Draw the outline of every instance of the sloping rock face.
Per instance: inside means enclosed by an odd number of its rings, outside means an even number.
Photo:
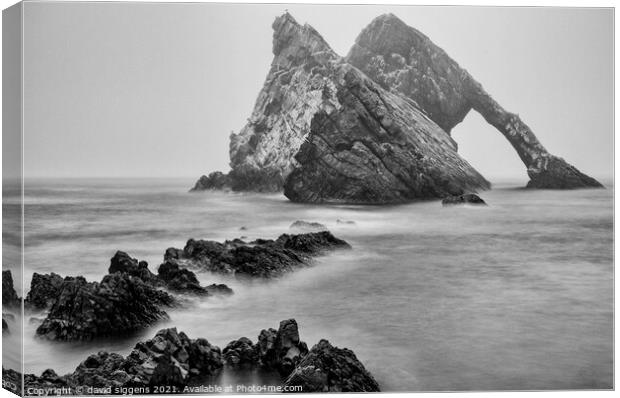
[[[506,111],[492,98],[472,76],[422,33],[407,25],[391,13],[377,18],[361,32],[346,58],[347,62],[357,67],[384,89],[401,94],[413,100],[436,124],[449,133],[453,127],[462,121],[471,109],[475,110],[504,135],[515,149],[526,167],[530,180],[527,187],[559,189],[590,187],[602,187],[599,182],[581,172],[560,158],[551,155],[539,141],[529,127],[515,114]]]
[[[370,204],[398,203],[418,199],[437,198],[490,188],[490,184],[470,165],[458,155],[456,144],[445,132],[423,114],[410,100],[387,92],[350,65],[342,64],[337,73],[337,97],[342,107],[329,113],[322,111],[316,113],[312,120],[310,133],[296,157],[300,165],[287,178],[284,194],[291,200],[298,202],[336,202]]]
[[[293,168],[293,159],[309,130],[310,122],[314,114],[321,109],[329,111],[337,105],[333,95],[333,84],[325,77],[329,75],[329,66],[340,61],[340,57],[334,53],[321,36],[309,25],[299,26],[288,12],[274,21],[273,52],[274,58],[263,88],[258,97],[253,111],[247,125],[237,134],[231,135],[230,148],[231,171],[229,177],[231,187],[236,190],[281,191],[286,177]]]
[[[329,250],[350,248],[349,243],[337,238],[327,231],[294,235],[283,234],[276,240],[259,239],[251,242],[245,242],[238,239],[222,242],[190,239],[182,250],[173,248],[167,249],[163,259],[168,263],[190,266],[213,272],[228,274],[244,277],[262,277],[267,278],[279,276],[296,268],[308,265],[311,258]]]

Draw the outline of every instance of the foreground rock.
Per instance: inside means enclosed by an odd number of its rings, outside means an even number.
[[[312,257],[333,249],[350,248],[349,244],[342,240],[335,237],[328,231],[295,235],[282,234],[277,240],[268,240],[260,239],[247,243],[238,239],[222,242],[190,239],[182,250],[173,248],[167,249],[164,258],[168,262],[196,267],[213,272],[253,277],[275,277],[291,271],[299,267],[307,266]]]
[[[119,335],[127,334],[142,329],[168,317],[167,313],[162,309],[175,303],[174,298],[167,293],[143,282],[140,278],[121,272],[105,276],[100,283],[94,282],[88,282],[82,277],[69,277],[65,278],[59,290],[59,295],[42,324],[36,330],[37,335],[53,340],[90,340],[96,337]]]
[[[520,117],[503,109],[466,70],[462,69],[450,56],[422,33],[409,26],[392,14],[385,14],[375,19],[361,33],[346,58],[347,62],[357,67],[385,89],[411,99],[438,125],[448,133],[473,109],[507,138],[525,165],[530,179],[527,187],[564,189],[602,186],[599,182],[581,172],[562,159],[550,154]]]
[[[160,330],[152,339],[138,343],[126,358],[118,354],[102,352],[91,355],[79,365],[73,373],[60,377],[52,370],[46,370],[41,376],[25,375],[26,387],[69,387],[84,386],[113,390],[102,393],[115,394],[115,388],[134,387],[143,388],[142,393],[152,393],[155,386],[174,386],[182,393],[184,387],[218,373],[222,367],[227,366],[233,371],[242,367],[276,369],[281,372],[283,385],[303,385],[304,392],[323,391],[349,391],[356,392],[379,391],[379,387],[370,374],[357,359],[352,351],[333,347],[323,340],[309,352],[306,345],[300,341],[296,320],[291,319],[282,321],[278,330],[270,329],[261,331],[257,344],[245,337],[229,343],[223,351],[201,338],[193,340],[175,328]],[[322,375],[327,377],[309,377],[311,368]]]
[[[3,270],[2,273],[2,304],[3,308],[17,307],[21,307],[21,299],[17,295],[14,286],[12,275],[10,270]]]
[[[380,388],[373,376],[369,373],[351,350],[334,347],[326,340],[322,340],[310,350],[309,354],[304,357],[284,383],[287,386],[302,386],[304,392],[379,392]]]
[[[466,194],[462,195],[445,198],[441,201],[443,206],[460,205],[468,204],[477,205],[481,205],[486,206],[486,202],[477,195],[473,194]]]

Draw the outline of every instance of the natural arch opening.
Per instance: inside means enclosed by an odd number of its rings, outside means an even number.
[[[471,110],[462,122],[456,125],[451,131],[451,135],[458,145],[458,153],[490,182],[493,188],[509,185],[524,187],[529,180],[526,169],[514,148],[510,144],[502,134],[498,132],[496,128],[488,123],[477,111]]]

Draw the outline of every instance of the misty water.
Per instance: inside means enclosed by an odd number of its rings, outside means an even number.
[[[90,280],[101,280],[116,249],[147,261],[154,272],[168,247],[182,248],[188,239],[276,238],[279,234],[292,232],[288,227],[296,220],[318,221],[354,247],[349,251],[338,251],[319,258],[311,266],[271,281],[241,282],[233,278],[207,273],[197,274],[202,283],[226,283],[236,291],[231,297],[197,299],[186,308],[169,310],[170,320],[123,339],[106,339],[85,343],[54,343],[34,337],[37,324],[28,314],[25,323],[25,372],[38,374],[50,367],[60,374],[70,372],[91,353],[104,350],[128,354],[137,341],[152,337],[160,328],[175,326],[193,338],[203,337],[222,348],[230,341],[245,335],[255,341],[261,329],[278,326],[280,320],[294,318],[299,322],[301,338],[311,346],[324,337],[336,346],[351,348],[379,382],[383,391],[405,390],[536,389],[612,388],[613,365],[613,187],[604,190],[538,191],[519,189],[516,182],[499,183],[482,195],[490,206],[443,208],[438,200],[394,206],[320,206],[289,203],[283,195],[240,194],[216,192],[186,193],[193,181],[173,180],[27,180],[25,200],[25,277],[26,293],[33,272],[83,276]],[[4,338],[5,366],[19,369],[19,332]],[[4,203],[5,215],[18,210],[17,196]],[[218,377],[221,383],[234,382],[236,376],[226,372]],[[242,375],[244,382],[260,382],[261,374]],[[5,261],[12,249],[6,247],[18,239],[5,240]],[[336,219],[355,221],[355,225],[337,224]]]

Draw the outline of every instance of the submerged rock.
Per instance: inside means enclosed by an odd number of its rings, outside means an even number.
[[[82,277],[69,277],[65,278],[60,288],[59,297],[52,306],[46,318],[36,331],[37,335],[53,340],[90,340],[96,337],[127,334],[142,329],[168,317],[163,308],[170,306],[175,302],[174,298],[165,292],[145,283],[139,278],[126,273],[119,272],[105,276],[100,283],[88,282]]]
[[[350,225],[356,225],[356,222],[351,220],[347,220],[337,219],[336,222],[337,224]]]
[[[326,226],[320,223],[316,222],[309,222],[301,220],[298,220],[291,224],[290,228],[293,229],[315,230],[327,230]]]
[[[475,194],[463,194],[465,195],[454,196],[442,199],[442,206],[458,205],[469,204],[486,206],[486,202],[477,195]]]
[[[550,154],[539,141],[532,131],[518,116],[503,109],[466,70],[462,69],[449,55],[418,30],[408,26],[393,14],[386,14],[376,18],[361,33],[346,58],[347,62],[355,66],[385,89],[413,100],[426,115],[449,134],[453,127],[462,121],[470,110],[474,109],[507,138],[525,165],[530,179],[527,187],[538,188],[555,188],[560,189],[602,186],[599,182],[585,175],[562,159]]]
[[[35,272],[32,277],[30,288],[25,300],[25,304],[29,307],[35,309],[46,309],[51,307],[55,302],[59,296],[61,287],[64,279],[59,275],[54,273],[46,274],[40,274]]]
[[[335,237],[328,231],[295,235],[282,234],[277,240],[268,240],[260,239],[247,243],[241,240],[227,241],[223,243],[212,241],[190,239],[183,250],[171,248],[166,250],[165,260],[189,265],[213,272],[232,274],[239,276],[262,277],[274,277],[290,271],[296,268],[308,265],[310,258],[326,251],[341,248],[350,248],[349,244]]]
[[[18,297],[14,288],[13,280],[12,275],[10,270],[3,270],[2,273],[2,307],[17,307],[21,306],[21,298]]]

